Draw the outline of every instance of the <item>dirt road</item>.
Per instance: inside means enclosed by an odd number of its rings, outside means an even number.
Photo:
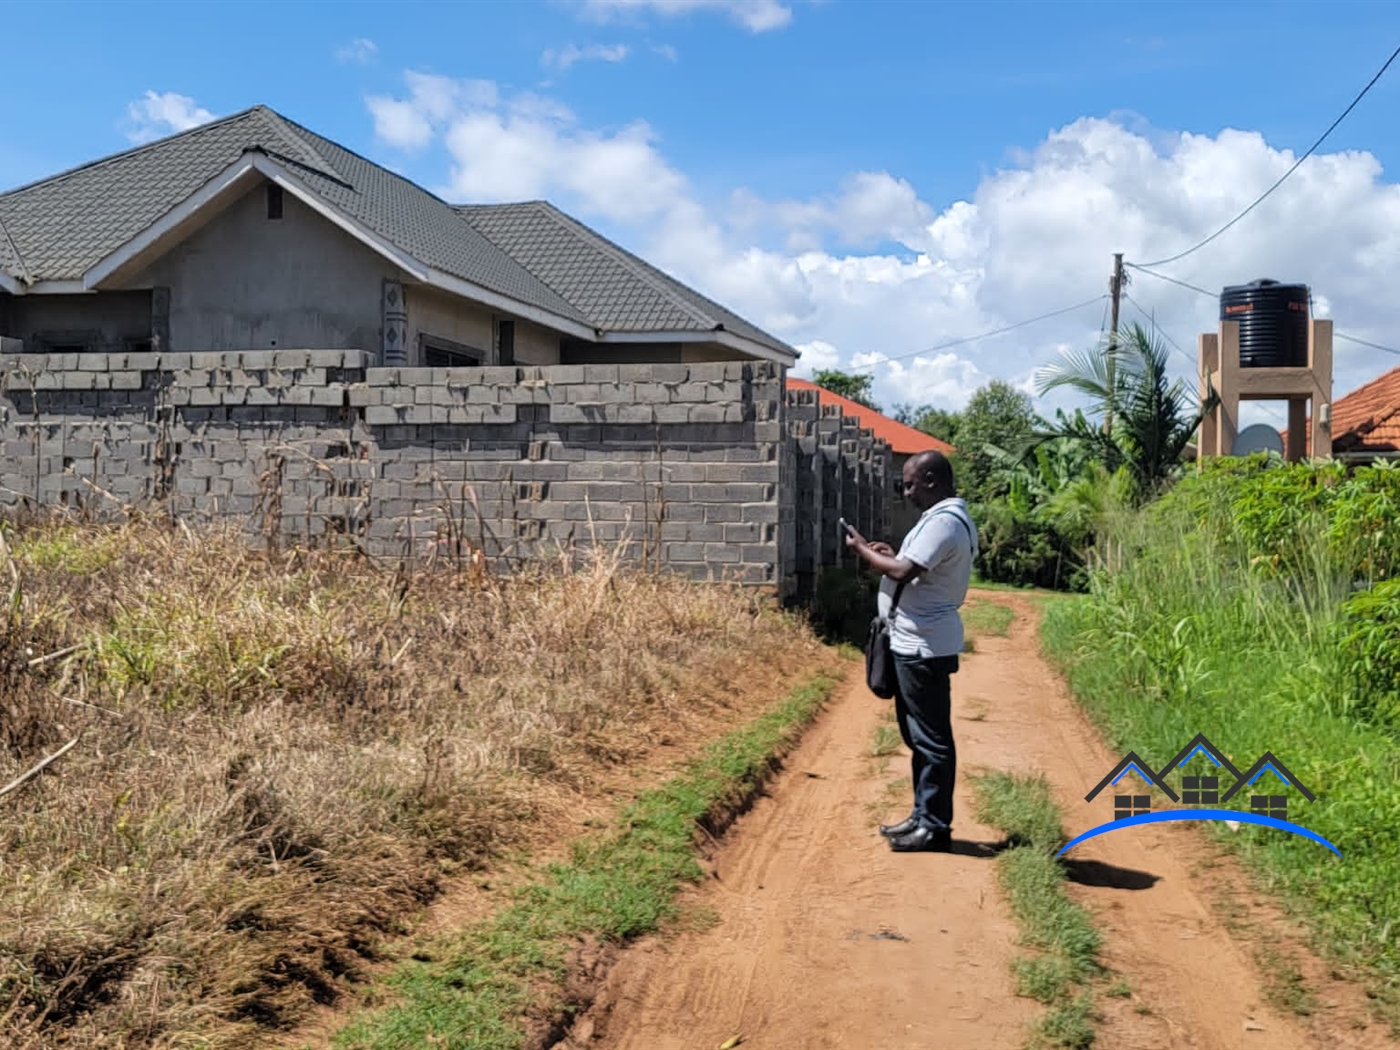
[[[713,857],[714,876],[693,895],[717,919],[705,930],[641,942],[622,955],[564,1045],[615,1050],[712,1050],[738,1034],[754,1050],[837,1048],[1018,1048],[1042,1007],[1014,994],[1009,966],[1017,935],[995,882],[995,833],[972,820],[967,773],[979,767],[1046,773],[1073,834],[1107,818],[1082,799],[1114,762],[1038,653],[1034,604],[1014,595],[987,594],[1018,613],[1008,638],[981,637],[954,680],[955,730],[960,764],[953,854],[897,855],[884,846],[875,825],[908,812],[906,752],[900,749],[885,762],[871,758],[871,743],[887,709],[853,673],[766,796],[735,824]],[[1376,1027],[1354,1028],[1334,1012],[1305,1019],[1267,1001],[1262,975],[1248,944],[1234,939],[1212,909],[1201,878],[1240,878],[1226,863],[1193,880],[1191,869],[1207,852],[1190,828],[1158,825],[1098,838],[1075,849],[1071,892],[1097,915],[1107,937],[1106,963],[1129,981],[1132,997],[1104,999],[1097,1046],[1107,1048],[1269,1049],[1390,1046]]]

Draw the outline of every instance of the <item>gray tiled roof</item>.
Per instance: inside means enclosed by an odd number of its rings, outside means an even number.
[[[545,202],[535,201],[513,204],[461,206],[457,209],[469,222],[520,263],[579,308],[597,329],[622,332],[711,331],[719,328],[789,353],[792,348]]]
[[[240,113],[0,194],[0,269],[22,281],[73,280],[156,221],[250,151],[266,152],[337,210],[422,263],[558,317],[602,331],[648,332],[725,330],[790,353],[792,349],[544,202],[455,208],[411,182],[260,105]]]

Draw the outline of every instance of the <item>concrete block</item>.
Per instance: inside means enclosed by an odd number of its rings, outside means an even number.
[[[720,404],[691,404],[689,408],[689,422],[693,424],[721,424],[725,422],[725,406]]]
[[[691,406],[687,404],[659,404],[652,407],[655,423],[662,425],[673,425],[689,423]]]
[[[116,390],[141,390],[143,379],[140,371],[120,371],[111,374],[111,389]]]
[[[656,422],[652,406],[644,404],[624,404],[615,407],[615,422],[625,425],[650,424]]]
[[[382,405],[371,405],[365,408],[364,417],[366,424],[373,426],[392,426],[403,422],[404,418],[399,409],[392,406]]]
[[[493,405],[498,403],[498,388],[494,385],[488,385],[481,382],[465,388],[467,402],[471,404],[488,404]]]
[[[706,563],[726,565],[736,564],[741,561],[740,551],[738,547],[732,547],[723,543],[706,543],[703,545],[704,555],[703,559]]]
[[[83,371],[98,372],[105,372],[111,369],[111,354],[84,354],[79,357],[78,368]]]
[[[346,388],[338,384],[333,386],[313,387],[310,392],[310,404],[315,407],[334,408],[344,407],[346,399]]]
[[[344,352],[340,350],[320,349],[308,351],[308,367],[314,368],[335,369],[341,368],[344,363]]]
[[[96,378],[94,372],[69,371],[62,374],[63,390],[92,390],[96,388]]]

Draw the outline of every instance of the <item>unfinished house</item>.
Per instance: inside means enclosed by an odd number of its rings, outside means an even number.
[[[791,592],[798,563],[798,518],[820,508],[798,506],[800,448],[788,430],[786,377],[797,351],[544,202],[456,206],[264,107],[256,108],[0,195],[0,418],[4,447],[0,505],[79,506],[99,516],[127,505],[158,505],[181,517],[234,517],[266,540],[322,543],[339,536],[375,555],[419,557],[463,544],[509,561],[592,544],[622,544],[628,555],[702,578],[729,578]],[[873,484],[882,444],[859,431],[844,462],[861,484]]]

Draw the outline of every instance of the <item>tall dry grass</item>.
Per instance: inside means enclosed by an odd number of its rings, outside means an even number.
[[[0,800],[0,1042],[11,1047],[249,1046],[259,1032],[293,1025],[311,1003],[334,1001],[339,977],[358,974],[455,873],[476,868],[548,823],[548,807],[709,714],[723,711],[729,687],[750,666],[778,675],[825,656],[804,625],[740,590],[627,572],[603,557],[578,572],[539,566],[506,579],[450,567],[405,575],[327,552],[254,553],[236,536],[135,520],[110,527],[47,522],[8,528],[0,565],[0,730],[0,786],[76,738],[77,743],[45,770]]]

